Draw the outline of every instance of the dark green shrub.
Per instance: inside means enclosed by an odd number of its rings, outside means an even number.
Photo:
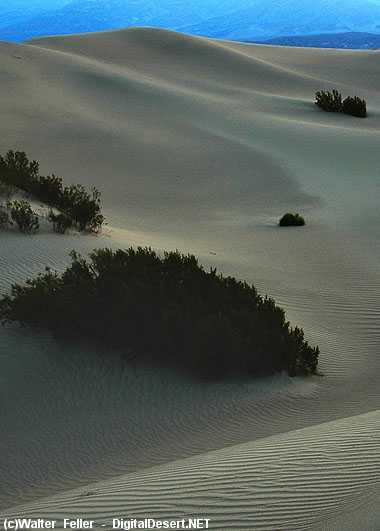
[[[0,179],[5,183],[17,187],[27,192],[31,192],[32,185],[37,180],[39,173],[39,165],[37,161],[29,161],[25,153],[24,152],[9,150],[5,156],[5,157],[0,156]]]
[[[63,189],[63,183],[62,178],[57,176],[53,174],[54,175],[42,176],[38,176],[38,178],[33,181],[32,187],[32,191],[33,195],[41,201],[49,205],[59,204],[61,201]]]
[[[53,230],[58,233],[63,234],[65,234],[67,230],[71,228],[73,224],[73,222],[71,218],[65,214],[61,213],[56,214],[51,209],[48,216],[49,221],[53,224]]]
[[[55,175],[43,176],[39,175],[39,165],[37,161],[29,161],[25,153],[16,151],[9,151],[4,157],[0,157],[0,181],[5,185],[16,187],[26,192],[35,198],[60,211],[63,216],[55,227],[61,231],[66,223],[63,218],[71,218],[72,224],[82,231],[98,232],[104,222],[104,217],[101,212],[101,204],[100,193],[95,187],[88,191],[81,185],[73,185],[64,187],[62,178]]]
[[[343,102],[343,113],[351,115],[357,117],[361,117],[363,118],[367,116],[366,101],[356,96],[352,97],[348,96]]]
[[[114,251],[106,249],[93,251],[88,261],[73,252],[71,264],[61,276],[50,270],[23,285],[14,285],[10,294],[0,299],[0,319],[46,328],[63,338],[81,338],[134,352],[137,358],[146,358],[192,370],[207,377],[220,377],[233,374],[269,374],[286,370],[291,375],[315,373],[317,368],[319,350],[309,346],[299,328],[292,329],[286,320],[284,311],[271,299],[261,297],[254,287],[230,277],[224,277],[213,270],[206,272],[194,257],[176,252],[166,253],[162,259],[150,249],[131,249]]]
[[[10,216],[12,220],[18,227],[21,232],[28,234],[33,234],[39,231],[39,224],[38,217],[32,209],[30,205],[27,201],[23,200],[15,200],[7,204],[7,208],[8,208],[10,212]]]
[[[304,218],[297,213],[285,213],[279,222],[279,226],[283,227],[296,226],[304,226],[305,222]]]
[[[316,91],[316,98],[315,102],[317,106],[328,112],[342,112],[342,95],[335,88],[331,91]]]
[[[73,219],[80,231],[86,231],[97,232],[105,220],[101,213],[100,198],[100,192],[94,187],[92,188],[90,193],[81,185],[71,185],[64,188],[60,205],[59,205],[62,210]]]
[[[343,112],[343,113],[358,117],[366,117],[367,113],[366,106],[366,101],[356,96],[354,97],[349,96],[342,101],[342,94],[335,89],[331,91],[316,91],[316,97],[315,104],[327,112]]]

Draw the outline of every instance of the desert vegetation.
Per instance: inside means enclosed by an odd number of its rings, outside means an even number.
[[[38,216],[33,210],[28,202],[24,200],[16,200],[7,203],[7,209],[10,214],[11,223],[16,224],[21,232],[27,234],[33,234],[39,231],[39,223]]]
[[[358,117],[367,117],[366,101],[356,96],[354,97],[348,96],[343,100],[342,94],[334,88],[332,91],[317,91],[315,102],[317,106],[327,112],[334,112],[343,113]]]
[[[50,207],[48,219],[53,223],[54,230],[62,234],[68,229],[73,227],[81,231],[98,232],[104,222],[104,218],[101,212],[101,198],[100,193],[94,186],[89,192],[83,185],[73,184],[64,186],[62,178],[55,175],[41,176],[39,170],[39,164],[36,160],[30,161],[25,152],[9,150],[4,157],[0,155],[0,183],[4,195],[14,195],[15,191],[21,191]],[[23,210],[26,211],[26,205],[24,200]]]
[[[113,251],[108,249],[94,250],[88,260],[72,251],[71,264],[62,274],[48,270],[23,284],[12,285],[11,293],[0,300],[0,319],[4,322],[18,321],[23,324],[47,329],[63,339],[83,339],[112,346],[133,352],[137,359],[148,357],[160,363],[172,364],[209,377],[223,377],[233,374],[258,375],[286,371],[291,375],[312,374],[317,370],[319,349],[311,347],[305,340],[302,329],[290,327],[283,310],[271,298],[259,296],[254,286],[217,273],[215,269],[206,272],[194,256],[167,251],[162,258],[149,248],[130,249]]]
[[[342,111],[343,113],[358,117],[366,117],[367,113],[366,105],[366,101],[356,96],[352,97],[348,96],[343,102],[342,107]]]
[[[305,221],[303,217],[300,214],[296,213],[285,213],[281,218],[279,222],[279,226],[281,227],[298,226],[303,226],[305,225]]]

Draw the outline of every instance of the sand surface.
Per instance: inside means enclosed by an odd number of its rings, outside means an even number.
[[[133,29],[126,31],[43,39],[23,45],[0,43],[1,78],[0,91],[1,127],[0,152],[20,148],[41,161],[42,171],[59,173],[68,181],[97,185],[102,192],[107,225],[101,236],[54,235],[45,230],[33,238],[10,232],[0,234],[0,292],[49,265],[62,270],[72,248],[88,253],[93,247],[143,245],[196,253],[201,262],[254,283],[284,306],[291,321],[304,327],[308,339],[321,347],[320,368],[325,377],[291,379],[285,376],[252,381],[201,384],[164,370],[122,364],[116,353],[57,344],[50,336],[11,326],[0,330],[0,510],[2,514],[49,515],[85,515],[106,523],[113,515],[176,517],[195,514],[211,517],[211,529],[250,530],[374,530],[379,528],[380,436],[380,305],[380,185],[379,168],[380,112],[380,51],[360,52],[272,47],[212,41],[159,30]],[[332,87],[367,98],[370,113],[366,120],[320,112],[312,103],[315,90]],[[299,210],[309,222],[303,229],[279,229],[275,223],[286,210]]]

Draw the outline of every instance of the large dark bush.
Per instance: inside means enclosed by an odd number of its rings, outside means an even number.
[[[316,98],[315,102],[317,106],[328,112],[342,112],[342,94],[335,89],[331,91],[316,91]]]
[[[23,200],[15,200],[8,203],[7,207],[10,213],[11,220],[16,224],[21,232],[28,234],[33,234],[39,231],[39,222],[37,214],[33,211],[30,205],[27,201]]]
[[[352,97],[348,96],[343,102],[343,106],[342,109],[344,113],[357,117],[361,117],[363,118],[367,116],[366,101],[356,96]]]
[[[212,377],[219,377],[238,373],[256,375],[286,371],[292,375],[316,373],[319,350],[309,346],[299,328],[292,329],[286,320],[284,311],[271,299],[261,297],[254,287],[230,277],[224,277],[213,270],[206,272],[194,257],[176,252],[166,253],[162,258],[148,248],[131,249],[114,251],[106,249],[93,251],[88,261],[73,252],[71,264],[61,276],[50,270],[23,285],[13,285],[11,294],[0,299],[0,318],[33,326],[44,327],[64,338],[81,338],[135,352],[136,358],[150,357],[160,363],[173,364]]]
[[[279,222],[280,227],[299,226],[304,226],[305,222],[304,218],[297,213],[287,213],[282,216],[282,217]]]
[[[58,222],[51,219],[60,233],[68,217],[71,219],[71,225],[82,231],[98,232],[104,222],[104,217],[101,212],[101,198],[100,193],[94,186],[89,192],[83,185],[74,185],[64,186],[62,178],[55,175],[41,176],[39,172],[39,163],[35,161],[30,161],[24,152],[10,151],[4,157],[0,157],[0,182],[9,186],[14,186],[26,192],[35,198],[60,211],[61,216]]]

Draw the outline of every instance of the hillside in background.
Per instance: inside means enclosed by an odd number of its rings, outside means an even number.
[[[270,39],[266,41],[257,41],[265,44],[304,47],[327,48],[352,49],[376,49],[380,48],[380,35],[368,33],[352,32],[345,33],[312,35],[294,36],[287,36]]]
[[[302,0],[220,0],[213,0],[188,2],[184,0],[97,0],[55,0],[49,3],[43,0],[27,3],[23,0],[19,0],[10,7],[0,8],[0,40],[24,41],[38,36],[90,32],[134,26],[147,26],[178,30],[195,35],[236,40],[263,40],[283,36],[304,35],[328,33],[365,32],[380,33],[380,0],[364,0],[359,3],[349,0]]]
[[[342,0],[330,1],[332,0],[281,0],[277,1],[257,0],[249,7],[236,10],[227,17],[215,16],[202,23],[189,26],[182,29],[191,34],[235,40],[267,39],[285,35],[302,35],[328,33],[338,33],[355,31],[380,33],[380,3],[368,0],[364,0],[360,3]]]
[[[152,0],[57,0],[55,1],[62,4],[53,9],[40,4],[21,19],[17,19],[16,9],[12,10],[16,19],[11,23],[11,16],[5,19],[8,23],[0,23],[0,39],[5,40],[23,41],[37,36],[89,32],[134,26],[147,26],[173,29],[192,24],[201,24],[216,13],[222,17],[236,9],[236,0],[215,0],[188,2],[184,0],[164,0],[160,2]],[[239,5],[246,8],[253,4],[253,0],[241,0]]]

